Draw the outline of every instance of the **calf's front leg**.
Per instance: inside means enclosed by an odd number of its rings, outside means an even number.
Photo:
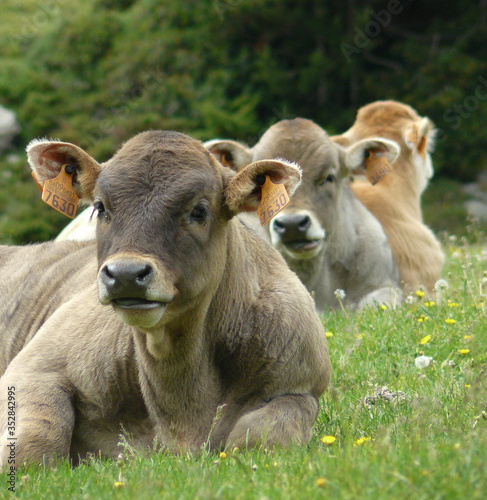
[[[244,448],[259,445],[289,447],[295,444],[300,445],[308,444],[312,436],[312,428],[318,413],[318,403],[315,397],[309,394],[302,395],[285,395],[277,397],[245,413],[237,420],[226,441],[226,446]]]
[[[44,373],[36,377],[33,373],[28,377],[22,375],[21,382],[15,376],[3,376],[0,383],[0,469],[4,470],[20,466],[24,463],[49,463],[56,458],[68,457],[71,443],[75,420],[75,412],[72,400],[67,387],[59,378],[57,373]]]

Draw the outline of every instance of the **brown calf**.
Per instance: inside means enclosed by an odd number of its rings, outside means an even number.
[[[409,106],[393,101],[378,101],[359,109],[355,124],[345,133],[339,136],[331,137],[333,141],[346,146],[377,135],[393,140],[401,146],[401,153],[390,172],[373,187],[368,181],[358,180],[352,184],[352,189],[365,206],[374,214],[381,223],[388,238],[396,262],[399,268],[401,280],[407,292],[422,287],[431,290],[440,277],[444,262],[444,256],[440,244],[430,229],[423,223],[421,208],[421,195],[433,173],[433,169],[430,153],[433,149],[434,126],[428,118],[421,117]]]
[[[223,166],[197,141],[179,133],[154,131],[140,134],[126,143],[103,167],[80,148],[66,143],[35,141],[28,148],[29,161],[40,183],[56,176],[65,163],[74,167],[74,189],[84,200],[94,203],[98,218],[96,243],[62,242],[0,249],[1,282],[0,331],[2,372],[0,387],[1,465],[9,467],[14,443],[14,465],[56,457],[84,458],[87,453],[115,457],[119,452],[120,434],[124,433],[137,448],[161,447],[173,451],[196,451],[209,442],[210,449],[261,444],[289,446],[308,443],[318,410],[318,399],[330,381],[330,365],[323,327],[308,292],[275,250],[261,241],[235,217],[238,212],[257,209],[263,175],[284,184],[290,195],[301,181],[298,168],[284,161],[270,160],[255,162],[236,174]],[[211,431],[218,408],[223,406],[221,415]]]

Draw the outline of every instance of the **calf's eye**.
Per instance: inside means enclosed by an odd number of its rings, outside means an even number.
[[[99,219],[106,220],[108,217],[104,204],[100,201],[95,201],[93,205],[93,210],[92,217],[96,214],[97,218]]]
[[[209,209],[207,205],[207,204],[200,202],[193,208],[190,214],[190,219],[195,222],[201,223],[206,221],[208,217],[209,213]]]
[[[333,174],[329,174],[329,175],[321,179],[316,182],[316,185],[321,186],[322,186],[326,184],[335,182],[335,177]]]

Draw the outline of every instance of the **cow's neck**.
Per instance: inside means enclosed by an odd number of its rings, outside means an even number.
[[[170,319],[155,333],[134,331],[135,344],[139,369],[139,380],[143,396],[150,416],[155,427],[156,437],[175,452],[179,450],[194,451],[206,440],[220,399],[220,394],[216,374],[212,364],[211,349],[212,338],[207,326],[208,309],[217,288],[217,283],[200,295],[200,299],[196,300],[179,315],[168,309]]]
[[[419,191],[415,166],[400,158],[397,161],[398,165],[396,166],[397,174],[389,176],[387,175],[373,188],[377,188],[377,191],[383,190],[387,195],[390,200],[393,200],[395,206],[418,219],[422,219],[420,207],[420,197],[421,193]]]

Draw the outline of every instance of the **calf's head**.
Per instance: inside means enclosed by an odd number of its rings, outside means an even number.
[[[269,175],[273,181],[283,183],[291,196],[301,180],[300,168],[285,161],[269,160],[254,162],[237,173],[221,165],[198,141],[177,132],[152,131],[141,133],[130,140],[106,163],[100,164],[78,147],[72,144],[40,140],[34,141],[27,147],[28,159],[40,184],[57,176],[65,163],[74,167],[73,188],[82,200],[93,203],[97,221],[98,287],[100,302],[112,305],[119,317],[126,323],[144,330],[156,329],[178,315],[209,301],[219,282],[225,266],[230,219],[239,212],[256,210],[261,196],[260,184],[263,176]]]
[[[236,142],[216,140],[207,142],[206,147],[226,164],[236,170],[251,162],[267,158],[280,157],[299,164],[303,170],[303,180],[301,185],[287,207],[270,222],[269,229],[272,244],[288,259],[298,260],[314,258],[323,252],[327,244],[339,230],[339,225],[344,223],[349,214],[344,201],[350,195],[349,184],[349,177],[352,173],[363,171],[367,154],[373,152],[378,156],[386,156],[391,163],[397,158],[400,149],[396,142],[377,137],[360,141],[346,148],[332,142],[324,130],[310,120],[297,118],[293,120],[283,120],[270,127],[255,146],[250,149]]]
[[[333,141],[345,146],[349,145],[366,138],[379,136],[393,140],[401,146],[401,153],[394,168],[394,172],[403,179],[411,179],[418,194],[423,192],[434,173],[431,155],[434,149],[434,142],[436,131],[433,124],[429,118],[420,116],[412,107],[396,101],[377,101],[362,107],[358,112],[355,123],[348,131],[339,136],[332,137]]]

